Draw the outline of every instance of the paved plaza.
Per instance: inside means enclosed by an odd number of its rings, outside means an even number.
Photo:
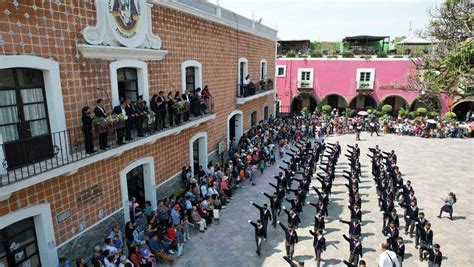
[[[473,139],[424,139],[416,137],[403,137],[391,135],[371,137],[363,132],[362,141],[358,142],[361,149],[361,161],[363,174],[361,179],[360,190],[362,197],[362,227],[363,259],[367,262],[367,266],[377,266],[379,253],[378,244],[385,240],[381,233],[382,225],[382,217],[377,204],[374,182],[369,174],[370,170],[370,160],[366,155],[369,147],[374,147],[377,143],[383,151],[394,149],[398,157],[398,164],[405,180],[411,180],[419,202],[420,211],[424,211],[427,218],[431,221],[434,234],[434,243],[439,243],[444,257],[442,266],[474,266],[474,228],[469,226],[473,222],[474,210],[473,204],[474,144]],[[266,169],[264,175],[257,178],[256,186],[252,186],[248,183],[236,193],[234,199],[221,214],[221,225],[211,225],[205,234],[195,232],[190,240],[185,244],[183,256],[177,260],[175,266],[289,266],[282,258],[285,254],[283,231],[278,225],[276,229],[269,225],[267,241],[262,245],[262,255],[257,257],[253,227],[246,221],[251,220],[255,221],[258,217],[258,211],[249,201],[262,205],[269,201],[261,192],[273,193],[273,188],[267,183],[276,181],[272,176],[278,173],[279,160],[276,165]],[[349,220],[348,199],[347,189],[343,184],[346,180],[341,177],[342,170],[349,168],[346,158],[341,155],[337,168],[335,181],[329,206],[329,216],[325,232],[327,250],[323,254],[322,266],[345,266],[340,260],[349,258],[349,246],[341,235],[348,232],[348,226],[337,221],[340,219]],[[302,217],[302,223],[297,232],[299,236],[299,242],[296,246],[294,260],[305,261],[305,266],[314,266],[313,238],[308,231],[313,228],[315,210],[313,206],[305,205]],[[457,194],[458,201],[454,206],[454,220],[450,221],[447,217],[440,219],[436,217],[442,204],[442,200],[451,190]],[[414,240],[405,235],[401,229],[401,236],[405,239],[406,247],[404,266],[427,266],[426,262],[421,263],[418,259],[418,252],[414,247]],[[352,145],[356,142],[354,135],[329,137],[326,142],[340,142],[345,153],[347,143]],[[306,200],[314,202],[316,193],[312,190]],[[282,212],[278,219],[286,225],[287,215]],[[399,215],[403,215],[403,210],[396,205]],[[319,182],[314,180],[312,184],[320,188]],[[286,208],[291,206],[285,201]],[[403,217],[399,222],[404,225]]]

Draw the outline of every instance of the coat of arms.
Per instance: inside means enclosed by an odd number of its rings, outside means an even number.
[[[124,38],[133,38],[136,34],[136,29],[139,23],[141,17],[140,4],[140,0],[109,0],[109,11],[113,17],[115,21],[117,27],[116,31]]]

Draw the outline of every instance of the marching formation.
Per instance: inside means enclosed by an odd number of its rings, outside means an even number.
[[[394,201],[398,202],[399,207],[405,210],[403,218],[405,223],[404,228],[405,235],[415,239],[415,248],[418,249],[420,261],[428,260],[428,266],[436,267],[441,266],[442,259],[442,255],[439,244],[433,244],[433,239],[434,233],[428,220],[418,206],[418,201],[410,181],[408,180],[404,183],[401,173],[397,165],[397,157],[393,149],[390,153],[381,151],[377,145],[375,148],[369,148],[373,155],[368,155],[372,160],[372,173],[376,188],[380,210],[383,216],[382,234],[386,237],[386,243],[380,244],[381,249],[385,252],[381,254],[379,261],[379,266],[402,266],[405,255],[405,246],[404,241],[399,232],[400,223],[395,206]],[[447,211],[452,219],[452,206],[456,199],[455,194],[450,192],[450,197],[440,212],[440,217],[443,210]]]

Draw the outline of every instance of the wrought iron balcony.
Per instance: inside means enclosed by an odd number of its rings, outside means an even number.
[[[132,117],[128,117],[126,121],[120,122],[116,121],[89,126],[83,126],[75,127],[62,131],[39,136],[33,138],[6,142],[0,145],[0,160],[2,164],[0,168],[0,187],[4,187],[48,172],[68,165],[83,166],[105,158],[105,154],[112,154],[109,152],[116,152],[120,155],[124,151],[140,146],[142,142],[154,143],[156,139],[175,134],[186,128],[195,127],[201,123],[215,118],[212,99],[192,104],[190,110],[185,112],[174,110],[165,110],[162,116],[151,112],[147,115]],[[164,118],[167,127],[163,128],[157,123],[157,119]],[[100,149],[99,140],[101,136],[106,143],[104,149]],[[174,112],[174,119],[171,125],[168,112]],[[189,112],[189,121],[183,121],[184,116]],[[123,138],[121,143],[119,136]]]

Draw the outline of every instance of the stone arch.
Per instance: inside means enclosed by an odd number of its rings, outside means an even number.
[[[419,96],[412,101],[412,102],[410,106],[410,111],[416,111],[416,109],[420,107],[424,107],[428,109],[426,110],[433,111],[439,111],[441,108],[441,103],[438,97],[434,96],[431,96],[426,98]]]
[[[312,113],[316,108],[318,102],[316,98],[313,94],[307,93],[301,93],[291,99],[291,103],[290,112],[295,114],[299,114],[303,107],[308,107]]]
[[[396,116],[401,108],[406,109],[409,107],[408,102],[405,98],[399,95],[389,95],[382,98],[379,103],[379,108],[381,109],[384,105],[388,104],[392,106],[392,110],[391,115]]]
[[[333,109],[335,108],[339,110],[340,112],[345,110],[348,106],[346,99],[341,95],[336,93],[330,93],[332,94],[327,94],[321,101],[321,105],[330,105]]]
[[[372,95],[360,94],[355,95],[349,104],[349,108],[359,111],[364,110],[366,110],[370,108],[377,108],[377,103],[375,99]]]

